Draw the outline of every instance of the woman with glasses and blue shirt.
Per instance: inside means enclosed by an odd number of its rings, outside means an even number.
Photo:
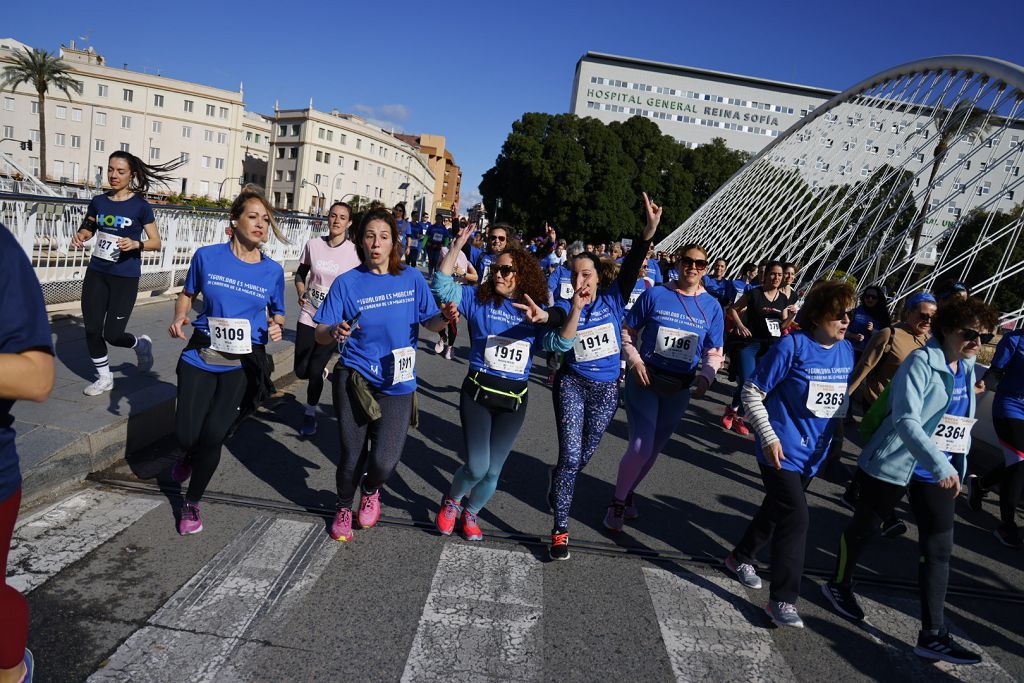
[[[860,305],[854,309],[847,337],[853,346],[856,358],[859,360],[873,334],[892,325],[883,290],[876,286],[869,286],[862,292]]]

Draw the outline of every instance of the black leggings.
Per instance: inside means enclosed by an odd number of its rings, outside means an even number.
[[[315,342],[315,328],[300,322],[296,326],[296,333],[294,367],[294,371],[297,378],[307,380],[307,404],[315,405],[319,402],[324,385],[323,372],[336,349],[336,344],[322,345]]]
[[[351,398],[347,382],[352,371],[339,365],[335,368],[334,391],[334,405],[337,418],[341,447],[341,458],[336,474],[339,508],[352,508],[356,490],[361,484],[364,491],[373,492],[387,481],[399,463],[410,423],[414,393],[394,396],[380,394],[375,392],[374,396],[381,409],[382,417],[371,423],[366,423],[353,412],[359,409]],[[372,441],[369,450],[365,448],[368,437]]]
[[[918,527],[919,543],[918,577],[923,630],[942,629],[944,620],[944,606],[948,582],[949,563],[952,552],[955,497],[953,489],[942,489],[936,484],[912,480],[909,486],[910,505]],[[841,536],[834,582],[850,587],[853,582],[853,572],[867,543],[879,533],[881,522],[891,514],[905,492],[905,487],[884,482],[858,470],[855,477],[860,486],[860,495],[852,521]]]
[[[195,503],[199,502],[219,464],[223,443],[229,430],[239,415],[239,406],[245,392],[247,381],[245,371],[240,369],[220,373],[208,372],[179,359],[177,366],[177,389],[176,434],[180,445],[185,451],[193,470],[185,500]]]
[[[81,304],[88,351],[92,359],[104,358],[107,354],[107,344],[118,347],[131,348],[135,346],[136,340],[135,336],[125,331],[137,298],[139,278],[114,276],[88,267],[83,283]]]
[[[1015,520],[1016,512],[1024,487],[1024,459],[1010,464],[1001,464],[994,468],[981,479],[982,488],[987,489],[1000,485],[1000,516],[1005,531],[1012,531],[1018,528]],[[1009,418],[993,418],[996,433],[1008,460],[1024,451],[1024,420]]]
[[[796,604],[800,591],[800,583],[804,565],[809,516],[804,488],[807,478],[794,471],[782,470],[759,464],[765,491],[763,502],[733,554],[742,563],[754,564],[756,553],[766,545],[771,544],[771,573],[770,600]]]

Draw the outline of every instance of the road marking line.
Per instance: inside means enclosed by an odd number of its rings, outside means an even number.
[[[183,586],[148,620],[149,624],[128,638],[102,668],[89,677],[89,681],[158,681],[169,680],[214,681],[241,680],[244,658],[235,656],[242,645],[253,640],[266,640],[280,624],[285,615],[314,586],[340,545],[330,540],[321,524],[257,517]]]
[[[658,620],[663,640],[677,681],[714,680],[779,681],[795,680],[795,676],[783,658],[775,651],[772,636],[764,626],[768,621],[763,609],[752,604],[734,580],[725,577],[697,575],[683,570],[672,572],[656,568],[644,567],[643,572]]]
[[[457,543],[446,543],[441,554],[402,678],[403,683],[444,680],[501,680],[534,681],[541,679],[543,671],[542,629],[540,625],[543,608],[543,566],[531,554]]]
[[[28,593],[132,524],[148,512],[162,504],[161,499],[90,490],[86,490],[59,502],[19,522],[13,535],[8,563],[7,583],[22,593]]]

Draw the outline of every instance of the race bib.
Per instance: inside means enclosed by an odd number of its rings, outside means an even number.
[[[769,334],[773,337],[781,337],[781,330],[780,321],[775,319],[767,319],[765,320]]]
[[[392,350],[394,358],[394,370],[392,384],[396,384],[411,381],[415,378],[415,349],[411,347],[405,347]]]
[[[576,360],[580,362],[590,361],[605,357],[619,354],[620,350],[613,325],[609,323],[579,332],[573,347]]]
[[[560,286],[559,293],[559,297],[566,300],[571,300],[574,294],[574,288],[572,284],[568,282],[563,282]]]
[[[431,236],[431,242],[436,243],[441,243],[444,239],[444,235],[440,233],[433,233]]]
[[[92,254],[98,258],[113,262],[117,262],[121,252],[118,246],[118,237],[105,232],[100,231],[96,233],[96,240]]]
[[[225,318],[207,317],[212,349],[223,353],[242,354],[247,354],[252,352],[251,335],[251,322],[247,319]]]
[[[639,297],[643,290],[633,290],[630,295],[625,307],[627,311],[631,309]]]
[[[663,357],[688,363],[692,362],[695,356],[698,339],[698,334],[689,331],[659,326],[657,336],[655,352]]]
[[[307,301],[312,307],[315,310],[319,308],[325,300],[328,290],[319,285],[311,285],[306,291],[306,297]]]
[[[848,387],[846,383],[841,383],[814,381],[809,381],[806,404],[807,409],[815,416],[821,418],[846,417],[848,406],[847,391]]]
[[[519,339],[514,339],[491,335],[487,337],[484,355],[485,367],[503,372],[520,375],[525,374],[527,364],[530,358],[530,342]]]
[[[941,450],[948,453],[956,453],[963,454],[968,452],[970,433],[973,425],[977,420],[973,418],[963,417],[946,414],[940,421],[932,437],[933,443]]]
[[[491,267],[489,263],[484,266],[482,273],[480,276],[480,282],[485,282],[488,278],[490,273]]]

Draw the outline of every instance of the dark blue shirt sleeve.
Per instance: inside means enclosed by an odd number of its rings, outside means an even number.
[[[1021,338],[1021,335],[1012,334],[1008,334],[1003,336],[998,345],[991,363],[991,367],[1000,370],[1005,369],[1016,352]]]
[[[203,280],[202,271],[202,265],[203,253],[201,250],[195,252],[190,262],[189,269],[183,284],[183,292],[189,295],[195,295],[201,293]]]

